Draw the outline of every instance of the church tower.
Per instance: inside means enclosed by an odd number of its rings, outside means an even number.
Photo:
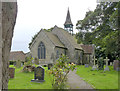
[[[68,10],[65,23],[64,24],[64,29],[70,33],[73,34],[73,24],[72,24],[70,15],[69,8],[68,9]]]

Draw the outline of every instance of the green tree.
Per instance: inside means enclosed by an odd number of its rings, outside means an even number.
[[[116,59],[120,58],[120,51],[117,50],[120,50],[120,42],[119,38],[120,34],[119,29],[120,31],[119,25],[120,23],[119,16],[118,12],[120,7],[120,2],[104,2],[106,3],[101,3],[97,5],[96,9],[94,11],[90,11],[86,12],[85,18],[83,20],[79,20],[76,25],[76,30],[77,28],[79,32],[80,33],[76,34],[78,41],[79,42],[85,44],[95,44],[96,48],[96,55],[97,57],[104,56],[102,57],[107,56],[112,59]],[[86,30],[86,32],[85,33],[81,33],[84,32],[84,31]],[[84,34],[85,35],[80,35],[80,34]]]

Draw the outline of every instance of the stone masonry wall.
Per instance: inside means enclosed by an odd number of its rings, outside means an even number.
[[[11,47],[11,43],[13,35],[14,26],[16,21],[17,11],[17,2],[0,2],[0,6],[2,6],[1,12],[0,15],[1,18],[0,19],[1,22],[0,23],[2,24],[2,28],[0,25],[0,89],[7,89],[8,87],[8,79],[9,81],[8,76],[8,69],[9,67],[8,60]],[[2,58],[1,56],[2,54]]]

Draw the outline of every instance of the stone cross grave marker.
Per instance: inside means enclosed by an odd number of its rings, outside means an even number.
[[[92,60],[94,60],[94,64],[92,68],[92,70],[97,70],[97,65],[96,67],[95,62],[97,60],[94,55],[94,59]]]
[[[41,66],[37,66],[39,67],[35,68],[34,77],[35,78],[30,81],[32,82],[44,82],[45,81],[44,78],[44,68]]]
[[[106,61],[106,66],[104,70],[105,71],[109,71],[108,62],[110,59],[109,60],[107,56],[106,59],[103,60]]]

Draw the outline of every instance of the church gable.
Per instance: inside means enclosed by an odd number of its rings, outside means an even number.
[[[33,42],[33,43],[31,44],[30,49],[33,57],[35,58],[36,57],[40,59],[45,59],[46,57],[44,57],[45,54],[46,56],[50,56],[49,54],[52,52],[54,52],[54,47],[56,46],[51,41],[48,37],[45,32],[44,32],[45,30],[41,30]],[[41,50],[42,50],[42,51]],[[43,56],[42,56],[43,55]],[[42,56],[42,57],[41,56]]]

